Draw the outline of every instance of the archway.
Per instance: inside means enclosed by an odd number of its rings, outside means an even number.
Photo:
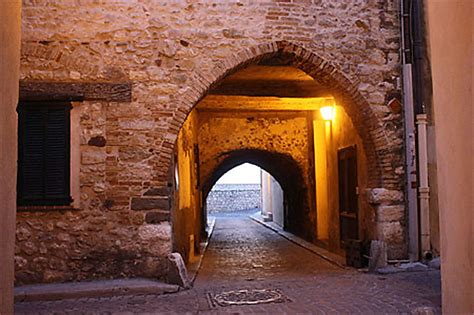
[[[218,165],[207,179],[203,183],[202,188],[203,198],[205,199],[219,178],[227,172],[237,166],[243,163],[250,163],[258,166],[270,174],[278,181],[282,188],[284,193],[284,201],[285,207],[284,211],[285,225],[286,229],[304,238],[309,239],[314,238],[314,231],[310,218],[308,189],[305,184],[301,169],[291,156],[281,153],[252,149],[244,149],[230,152],[224,152],[222,162]]]
[[[398,182],[398,175],[394,172],[396,167],[390,167],[393,163],[393,152],[399,149],[397,144],[399,139],[395,135],[387,133],[368,102],[358,90],[357,82],[353,82],[332,64],[305,48],[286,41],[275,41],[247,48],[218,62],[212,70],[200,73],[196,73],[191,76],[188,91],[177,100],[178,109],[174,114],[167,133],[168,137],[163,140],[163,147],[174,147],[178,133],[192,109],[203,99],[212,88],[216,86],[227,76],[249,65],[267,61],[290,65],[302,70],[315,80],[331,88],[331,93],[335,98],[337,103],[344,107],[362,138],[370,167],[369,174],[369,187],[373,188],[382,187],[389,189],[399,189]],[[172,164],[169,154],[161,154],[160,163]],[[164,171],[161,176],[168,176]]]
[[[389,254],[391,258],[402,257],[405,251],[403,241],[403,227],[401,222],[376,222],[379,217],[377,211],[386,205],[403,207],[399,194],[392,201],[391,190],[399,192],[401,179],[394,169],[401,166],[401,160],[397,158],[395,154],[399,149],[399,139],[393,133],[387,133],[372,110],[369,104],[358,91],[357,86],[348,79],[330,63],[301,47],[285,42],[274,42],[247,49],[217,64],[213,71],[209,73],[196,74],[192,77],[194,82],[180,101],[181,106],[173,117],[167,138],[163,140],[163,147],[173,147],[176,136],[186,119],[191,119],[191,110],[211,91],[216,87],[228,76],[251,65],[278,66],[288,66],[296,68],[310,76],[313,80],[326,87],[326,91],[334,98],[337,105],[342,108],[356,131],[361,140],[359,147],[363,152],[366,165],[363,176],[365,180],[361,190],[357,188],[365,207],[372,209],[365,224],[372,225],[370,235],[366,236],[367,239],[389,239]],[[290,230],[300,230],[299,234],[309,240],[314,240],[315,214],[309,213],[301,216],[294,223],[287,225]],[[202,193],[201,202],[212,186],[200,177],[198,186]],[[169,154],[165,153],[160,156],[160,163],[170,163]],[[314,203],[314,197],[308,196],[307,209]],[[295,198],[293,202],[298,203],[301,198]],[[310,175],[307,171],[303,177],[306,178]]]

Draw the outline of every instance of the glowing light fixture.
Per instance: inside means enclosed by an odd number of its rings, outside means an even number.
[[[325,107],[321,107],[320,110],[322,116],[325,121],[331,121],[334,119],[335,115],[335,106],[323,106]]]

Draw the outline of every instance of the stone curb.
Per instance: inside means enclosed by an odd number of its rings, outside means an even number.
[[[95,297],[104,297],[119,296],[139,294],[151,294],[158,295],[178,292],[181,288],[177,285],[173,285],[149,279],[139,278],[129,279],[106,280],[70,283],[48,284],[39,284],[16,287],[14,291],[14,296],[15,302],[56,300]]]
[[[290,233],[285,231],[271,222],[265,222],[263,217],[258,213],[249,216],[252,220],[272,230],[281,236],[290,241],[308,250],[324,259],[333,264],[343,269],[347,269],[344,258],[306,241]]]

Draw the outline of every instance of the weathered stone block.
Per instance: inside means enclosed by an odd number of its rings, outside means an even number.
[[[149,157],[151,154],[148,150],[140,148],[130,147],[121,147],[119,150],[119,158],[121,161],[132,162],[140,162]]]
[[[222,31],[224,36],[228,38],[240,38],[244,37],[244,33],[242,31],[232,28],[230,29],[225,29]]]
[[[112,208],[114,204],[114,200],[112,199],[106,199],[103,204],[105,208],[110,209]]]
[[[373,204],[392,203],[396,203],[403,202],[403,192],[396,190],[390,190],[383,188],[376,188],[372,189],[368,189],[367,191],[368,201]]]
[[[404,205],[382,205],[378,207],[377,208],[377,221],[380,222],[388,222],[401,221],[404,219],[405,213],[405,209]]]
[[[150,212],[146,213],[145,218],[145,222],[149,224],[156,224],[165,221],[169,221],[170,217],[170,213],[166,211],[152,211],[154,212]]]
[[[168,257],[168,269],[167,282],[171,284],[175,284],[180,286],[184,288],[190,288],[191,284],[188,278],[185,264],[180,254],[178,253],[171,253]]]
[[[106,144],[106,139],[104,137],[100,136],[94,136],[96,137],[92,137],[88,142],[88,145],[93,146],[100,147],[104,147]]]
[[[404,239],[404,231],[403,227],[400,222],[386,222],[382,223],[379,223],[378,229],[379,227],[380,237],[388,244],[399,244],[403,243]]]
[[[170,189],[167,187],[157,187],[155,188],[151,188],[144,193],[144,196],[168,196],[169,192],[170,194]]]
[[[132,210],[169,210],[170,208],[168,198],[132,198],[131,207]]]
[[[387,263],[387,250],[386,243],[382,241],[377,240],[373,240],[371,243],[370,248],[370,252],[369,267],[368,265],[369,272],[375,272],[377,269],[386,267]]]
[[[126,119],[119,121],[119,127],[124,130],[149,130],[153,129],[156,125],[155,121],[149,120],[137,120],[139,119],[133,120],[124,120]]]
[[[106,159],[106,154],[104,151],[92,150],[86,150],[81,153],[81,161],[83,165],[88,165],[93,164],[104,163]]]
[[[167,222],[163,222],[157,225],[153,224],[145,224],[139,227],[138,232],[139,240],[143,241],[159,242],[155,245],[161,246],[159,241],[165,241],[171,239],[171,225]]]
[[[31,231],[25,227],[18,227],[16,233],[16,237],[18,241],[24,241],[30,238],[31,236]]]

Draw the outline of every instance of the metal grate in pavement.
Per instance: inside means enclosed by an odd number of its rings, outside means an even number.
[[[281,303],[291,301],[288,297],[283,294],[280,290],[276,289],[245,289],[241,290],[236,290],[223,292],[215,294],[211,293],[208,293],[208,302],[211,307],[224,306],[229,306],[252,305],[271,303]]]

